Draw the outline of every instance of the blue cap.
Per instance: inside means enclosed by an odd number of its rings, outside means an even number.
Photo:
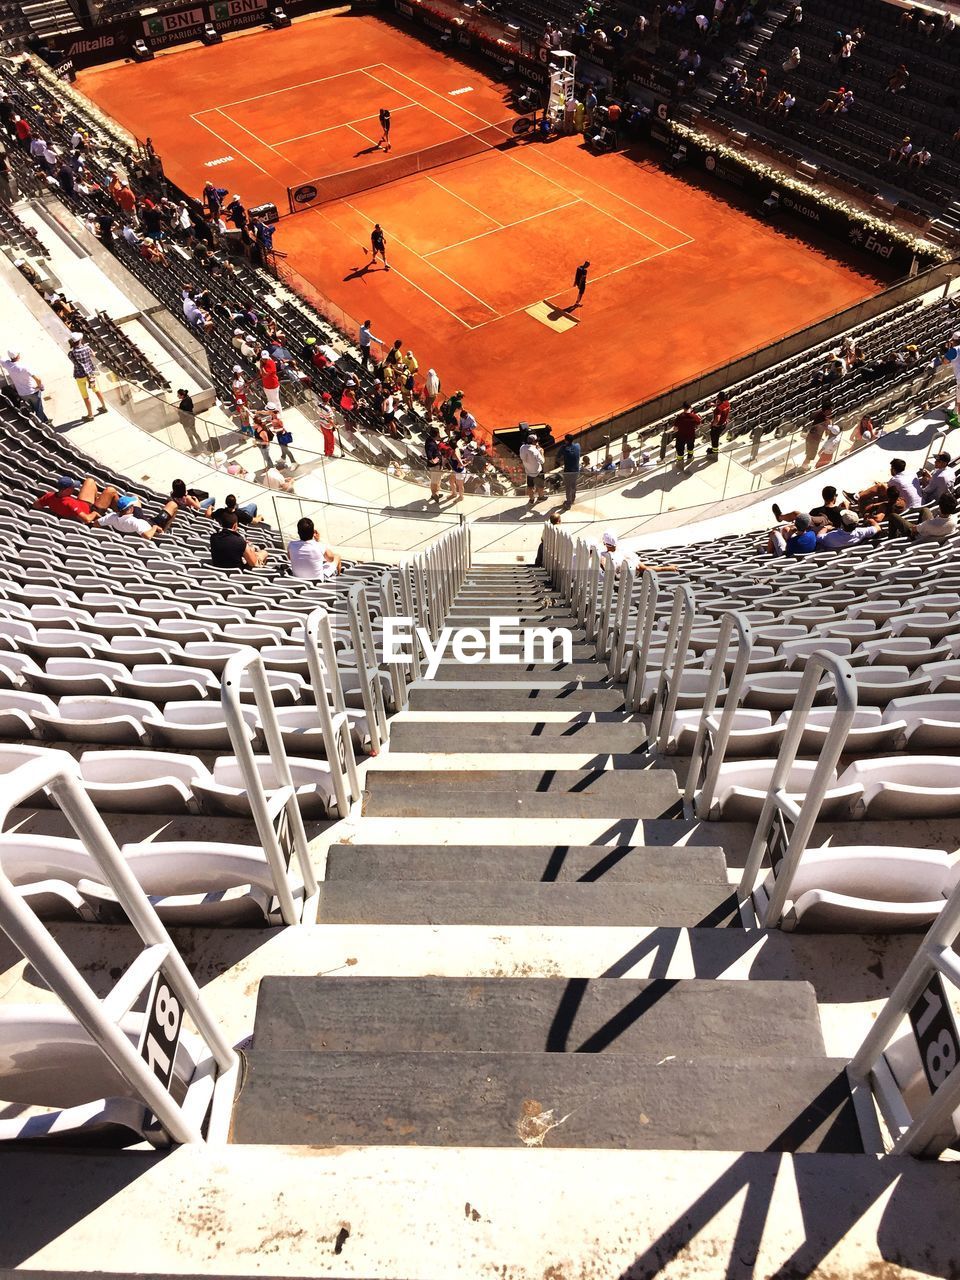
[[[124,496],[117,499],[117,510],[122,513],[131,507],[135,505],[135,499],[130,496]]]
[[[68,489],[75,489],[79,487],[76,481],[68,476],[61,476],[56,483],[56,490],[61,491]]]

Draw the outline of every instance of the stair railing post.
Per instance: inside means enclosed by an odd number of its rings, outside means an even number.
[[[346,817],[354,800],[359,799],[361,793],[349,720],[330,619],[327,610],[319,606],[308,615],[304,625],[304,642],[311,683],[340,816]],[[375,735],[371,734],[371,744],[377,741]]]
[[[706,819],[712,805],[720,769],[723,764],[736,713],[741,703],[743,687],[748,670],[754,642],[751,624],[740,612],[722,615],[708,686],[692,752],[684,797],[685,806],[693,806],[698,817]],[[737,637],[737,652],[729,682],[725,682],[726,658],[734,631]],[[715,731],[711,729],[710,720],[716,710],[722,689],[724,693],[723,709]]]
[[[245,646],[228,660],[221,677],[221,701],[235,756],[241,773],[257,832],[271,871],[283,921],[289,925],[300,923],[307,900],[316,898],[318,890],[299,804],[263,661],[258,650]],[[303,886],[304,902],[300,909],[296,906],[290,881],[287,858],[276,829],[268,800],[252,749],[240,695],[244,674],[249,676],[270,759],[279,779],[282,805]]]

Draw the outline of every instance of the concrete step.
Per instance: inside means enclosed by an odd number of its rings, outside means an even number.
[[[446,881],[623,883],[647,884],[661,882],[728,885],[728,878],[723,851],[718,847],[686,847],[630,845],[606,848],[601,846],[497,845],[456,846],[440,845],[334,844],[328,850],[325,882],[349,880],[383,880]]]
[[[379,876],[371,880],[329,880],[321,883],[318,919],[321,924],[370,924],[423,926],[503,925],[635,927],[740,928],[736,897],[729,885],[658,881],[642,884],[623,882],[602,883],[506,881],[502,882],[386,880]]]
[[[391,751],[369,761],[367,777],[391,771],[422,776],[434,772],[445,777],[452,772],[486,770],[491,767],[516,773],[518,785],[525,788],[532,777],[557,771],[636,771],[650,769],[651,760],[648,754],[619,754],[584,750],[553,753],[546,742],[538,753],[530,750],[512,753],[507,746],[500,752],[434,752],[427,750],[404,752]],[[665,766],[680,781],[685,781],[686,771],[683,762],[676,766],[672,762]]]
[[[524,688],[521,684],[515,688],[499,686],[487,687],[481,681],[475,684],[431,681],[422,680],[411,684],[408,704],[412,710],[438,710],[468,713],[472,710],[497,711],[513,711],[528,710],[534,707],[556,707],[572,713],[618,711],[624,708],[624,686],[605,687],[580,687],[575,683],[560,683],[555,687]]]
[[[254,1037],[255,1051],[378,1052],[387,1044],[391,1052],[516,1053],[627,1053],[642,1057],[737,1058],[747,1046],[754,1057],[815,1057],[825,1053],[814,990],[807,982],[744,982],[607,979],[446,978],[268,977],[260,983]]]
[[[628,1054],[313,1053],[253,1051],[247,1057],[247,1075],[234,1112],[232,1142],[326,1147],[374,1144],[427,1146],[604,1148],[677,1150],[858,1152],[862,1147],[841,1059],[794,1057],[659,1061],[659,1055],[642,1060]]]
[[[529,753],[592,752],[625,755],[644,752],[647,739],[646,727],[642,723],[596,724],[584,722],[564,723],[545,723],[532,720],[528,724],[506,723],[499,725],[492,724],[456,723],[452,720],[448,724],[407,721],[394,721],[391,729],[390,752],[420,751],[461,753]]]
[[[498,681],[522,683],[532,685],[540,681],[549,684],[576,682],[592,687],[604,688],[611,683],[605,666],[596,661],[584,661],[564,662],[558,657],[555,661],[542,662],[480,662],[467,664],[456,661],[442,661],[438,664],[434,679],[445,682],[476,681]]]

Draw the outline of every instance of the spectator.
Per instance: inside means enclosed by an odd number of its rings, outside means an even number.
[[[909,135],[905,135],[899,144],[892,144],[889,149],[888,156],[888,161],[894,161],[898,164],[909,160],[913,150],[913,145]]]
[[[424,447],[426,464],[429,476],[431,499],[435,504],[440,505],[441,500],[440,495],[442,483],[442,471],[443,467],[442,456],[439,441],[439,431],[437,427],[431,425],[427,430]]]
[[[952,494],[946,493],[937,500],[937,515],[925,507],[920,508],[918,524],[913,525],[897,512],[890,512],[890,537],[894,536],[898,533],[905,535],[910,540],[929,541],[933,540],[940,541],[955,534],[957,526],[957,501]]]
[[[943,352],[939,359],[941,363],[949,365],[954,373],[956,388],[956,409],[960,413],[960,331],[951,336],[949,347]]]
[[[209,517],[216,502],[215,498],[196,490],[188,490],[183,479],[175,479],[171,486],[171,498],[177,505],[178,509],[198,511]]]
[[[450,471],[450,481],[451,493],[454,504],[462,500],[464,495],[465,475],[465,463],[460,438],[454,438],[449,444],[447,456],[447,460]],[[541,481],[540,496],[543,497],[543,476],[541,471]]]
[[[817,537],[812,525],[810,513],[798,512],[791,526],[785,524],[774,528],[768,536],[767,547],[768,553],[773,556],[799,557],[814,552],[817,546]]]
[[[563,468],[563,478],[565,490],[565,501],[562,509],[568,509],[572,507],[577,495],[581,458],[581,448],[578,442],[571,437],[567,437],[561,446],[558,456]]]
[[[827,426],[832,422],[832,403],[828,400],[824,400],[819,411],[815,414],[811,425],[805,434],[805,467],[809,467],[817,456],[820,450],[820,444]]]
[[[782,66],[783,72],[788,73],[794,71],[800,65],[801,59],[801,55],[799,47],[795,46],[791,50],[787,59],[783,62]]]
[[[107,512],[100,518],[99,528],[113,528],[122,533],[134,533],[147,540],[152,540],[167,529],[179,510],[177,502],[172,499],[167,501],[153,519],[147,519],[137,496],[126,495],[116,498],[115,509]]]
[[[826,486],[821,490],[822,505],[811,509],[810,514],[813,526],[816,531],[827,528],[841,528],[840,516],[846,504],[838,504],[838,490],[832,486]],[[792,523],[800,512],[794,511],[784,513],[777,503],[772,503],[772,509],[775,517],[779,522]]]
[[[200,308],[192,295],[192,290],[185,287],[182,291],[182,312],[187,323],[191,328],[202,329],[209,333],[213,330],[213,321],[211,316]]]
[[[673,420],[674,438],[678,465],[682,467],[693,458],[697,429],[701,422],[701,418],[692,409],[690,401],[684,401],[681,413]]]
[[[868,516],[882,512],[891,517],[894,513],[914,509],[920,506],[920,499],[917,487],[905,478],[906,461],[895,457],[890,464],[890,478],[886,481],[880,481],[856,494],[845,492],[845,496],[857,505],[861,514]]]
[[[543,450],[535,433],[531,433],[519,450],[519,454],[526,476],[526,486],[528,497],[528,507],[534,506],[536,502],[543,499],[545,489],[544,456]]]
[[[257,506],[255,501],[240,505],[235,495],[229,494],[225,498],[224,507],[214,510],[213,518],[223,525],[230,515],[236,515],[238,522],[243,525],[255,523],[262,523],[262,518],[257,513]]]
[[[258,568],[266,564],[269,558],[268,551],[250,546],[239,531],[237,511],[227,511],[220,521],[221,527],[210,535],[211,562],[216,567],[228,569],[241,569],[245,567]]]
[[[427,372],[423,394],[424,405],[428,413],[432,418],[436,410],[436,406],[440,396],[441,386],[439,378],[434,369],[430,368]]]
[[[277,411],[281,409],[279,386],[279,379],[276,362],[272,359],[268,350],[264,349],[260,353],[260,362],[259,366],[260,378],[266,401],[268,407]]]
[[[932,159],[932,154],[926,146],[912,153],[909,160],[909,167],[918,169],[928,166]]]
[[[331,392],[325,391],[321,394],[320,403],[317,409],[317,425],[321,433],[324,444],[324,456],[333,458],[335,450],[337,420],[333,409]]]
[[[87,420],[91,421],[94,416],[90,396],[91,389],[99,401],[98,415],[106,413],[107,407],[102,393],[97,385],[96,376],[97,371],[92,351],[79,332],[70,333],[68,354],[71,362],[73,375],[85,406]]]
[[[903,92],[909,84],[910,74],[905,64],[901,63],[889,77],[886,86],[886,91],[893,93]]]
[[[22,363],[20,351],[9,350],[7,359],[0,363],[15,391],[21,400],[25,402],[41,422],[49,422],[43,403],[44,384],[41,379]]]
[[[924,507],[939,501],[940,497],[952,492],[953,488],[956,483],[956,474],[951,464],[952,460],[949,453],[941,451],[935,456],[933,470],[921,469],[917,477],[920,500]]]
[[[731,409],[729,398],[725,391],[719,391],[713,407],[712,419],[710,425],[710,446],[706,451],[708,456],[718,453],[722,432],[728,423]]]
[[[100,493],[93,477],[86,477],[81,485],[67,475],[57,480],[55,489],[45,493],[32,504],[34,509],[48,510],[60,518],[75,519],[87,524],[95,524],[102,512],[108,511],[119,495],[117,489],[107,485]]]
[[[820,443],[820,451],[816,463],[817,469],[832,463],[840,442],[841,429],[839,425],[831,421],[825,425]]]
[[[305,517],[299,520],[297,526],[298,539],[290,541],[287,549],[290,562],[292,575],[297,578],[315,580],[332,580],[342,572],[342,563],[340,555],[323,544],[312,519]]]
[[[844,510],[840,514],[840,528],[823,529],[817,536],[817,550],[840,550],[851,545],[855,545],[868,539],[877,537],[880,532],[880,520],[872,517],[865,523],[861,523],[860,517],[854,511]]]

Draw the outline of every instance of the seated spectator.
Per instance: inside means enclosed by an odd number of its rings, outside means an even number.
[[[886,91],[893,93],[903,92],[909,84],[910,74],[905,64],[901,63],[889,77],[886,86]]]
[[[257,506],[255,502],[250,502],[242,505],[238,504],[235,494],[228,494],[225,499],[224,506],[213,511],[213,518],[223,526],[229,517],[235,515],[237,518],[237,522],[244,525],[263,522],[263,518],[257,514]]]
[[[854,431],[854,442],[859,444],[871,442],[879,437],[882,433],[882,428],[874,424],[872,418],[867,414],[863,415]]]
[[[184,317],[188,324],[192,328],[202,329],[206,332],[212,332],[214,326],[212,318],[208,313],[202,310],[192,296],[192,291],[185,288],[182,292],[182,309]]]
[[[171,500],[177,504],[178,509],[199,511],[207,516],[211,516],[216,502],[216,498],[201,493],[201,491],[187,489],[185,483],[182,479],[175,479],[171,486]]]
[[[820,451],[816,461],[816,469],[832,463],[840,443],[841,429],[837,423],[832,421],[825,424],[820,443]]]
[[[952,460],[949,453],[942,451],[935,456],[933,470],[921,469],[917,476],[917,485],[921,502],[925,507],[939,501],[940,497],[952,492],[956,482],[956,473],[951,464]]]
[[[342,572],[342,563],[340,555],[320,541],[320,535],[312,519],[305,517],[299,520],[297,526],[298,538],[287,544],[292,576],[299,578],[314,580],[331,580]]]
[[[228,569],[240,569],[245,567],[258,568],[266,564],[269,558],[268,551],[250,546],[238,528],[237,510],[225,512],[219,529],[212,533],[210,538],[211,560],[213,566]]]
[[[817,536],[817,550],[839,550],[878,536],[880,532],[880,520],[874,517],[862,523],[860,518],[854,511],[844,510],[840,514],[840,527],[821,531]]]
[[[938,498],[936,514],[927,507],[920,508],[918,522],[914,525],[896,512],[890,514],[890,537],[902,534],[911,540],[928,541],[932,540],[941,541],[953,535],[957,528],[957,501],[952,494],[947,493]]]
[[[921,168],[927,166],[932,159],[932,154],[926,146],[924,146],[912,154],[909,160],[909,164],[911,168]]]
[[[172,499],[166,502],[156,516],[150,519],[146,517],[139,499],[132,495],[125,495],[116,499],[115,510],[107,512],[100,518],[99,528],[112,528],[122,533],[135,533],[147,540],[152,540],[167,529],[176,515],[179,508],[177,503]]]
[[[838,490],[833,486],[826,486],[821,490],[822,504],[811,509],[810,514],[815,531],[832,528],[841,528],[840,517],[847,504],[838,502]],[[800,513],[797,511],[783,512],[778,504],[774,502],[772,508],[775,517],[779,522],[792,523]]]
[[[33,503],[33,509],[49,510],[53,514],[64,519],[75,519],[87,524],[95,524],[102,513],[108,511],[119,495],[115,487],[107,486],[99,493],[95,480],[88,476],[79,487],[76,481],[65,475],[57,480],[55,489],[44,494]]]
[[[909,160],[913,151],[913,145],[909,135],[905,135],[899,144],[892,144],[889,149],[888,156],[888,161],[894,161],[898,164]]]
[[[861,514],[867,516],[883,513],[889,516],[895,513],[914,509],[920,506],[920,498],[917,486],[905,478],[906,462],[902,459],[896,458],[891,461],[890,468],[891,475],[888,481],[879,481],[857,494],[845,492],[847,499],[856,504]]]
[[[817,536],[812,526],[810,513],[798,512],[791,526],[786,524],[774,528],[768,536],[767,547],[768,553],[773,556],[799,557],[814,552],[817,548]]]

